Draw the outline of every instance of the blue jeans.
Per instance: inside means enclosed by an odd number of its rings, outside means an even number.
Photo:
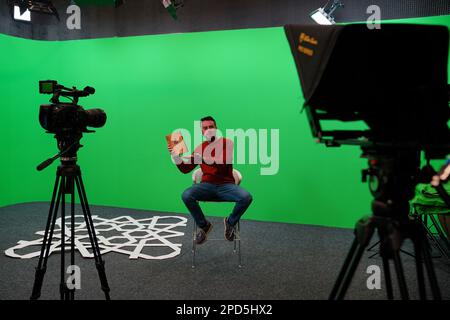
[[[228,223],[233,226],[236,224],[252,202],[252,198],[251,194],[241,187],[233,183],[221,184],[214,184],[203,182],[194,185],[183,192],[182,199],[198,226],[202,228],[206,226],[207,222],[203,213],[199,205],[198,201],[215,201],[236,202],[236,203],[232,212],[228,218]]]

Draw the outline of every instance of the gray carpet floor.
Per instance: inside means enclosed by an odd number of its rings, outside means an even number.
[[[233,252],[233,244],[225,241],[209,241],[198,247],[197,268],[191,269],[192,254],[191,249],[192,218],[188,217],[188,225],[179,229],[186,234],[176,241],[182,243],[181,254],[174,258],[163,260],[131,260],[126,255],[111,253],[104,255],[112,299],[222,299],[226,300],[255,299],[327,299],[353,238],[352,230],[305,225],[262,222],[243,220],[241,226],[243,267],[238,269],[236,256]],[[0,208],[0,300],[15,299],[28,299],[32,288],[37,259],[15,259],[5,256],[4,250],[13,246],[20,240],[36,239],[35,231],[44,230],[48,209],[48,203],[27,203]],[[380,257],[370,258],[368,252],[363,258],[347,295],[346,299],[385,299],[384,281],[380,290],[369,290],[365,284],[369,275],[365,272],[370,265],[382,266]],[[93,259],[84,259],[77,253],[77,263],[82,270],[81,289],[76,292],[76,299],[103,299]],[[58,299],[60,258],[58,253],[49,257],[48,268],[42,290],[42,299]],[[124,216],[143,218],[155,215],[187,215],[97,206],[92,206],[92,214],[105,218]],[[442,257],[433,259],[443,298],[450,299],[450,263]],[[414,260],[406,255],[402,255],[411,298],[418,298]],[[223,226],[221,218],[211,218],[214,228],[210,237],[223,238]],[[400,297],[394,280],[395,295]],[[410,250],[411,244],[405,243],[405,250]]]

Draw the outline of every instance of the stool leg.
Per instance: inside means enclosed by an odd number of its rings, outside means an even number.
[[[241,255],[241,246],[240,229],[240,222],[238,222],[237,227],[238,232],[237,236],[238,240],[238,256],[239,262],[238,267],[241,268],[242,268]],[[235,241],[236,239],[236,234],[235,236]]]
[[[195,268],[195,264],[196,248],[196,244],[195,239],[197,231],[197,225],[195,221],[194,222],[193,230],[192,241],[192,268]]]
[[[234,234],[234,238],[233,243],[234,241],[234,246],[233,253],[236,253],[237,241],[239,241],[239,220],[235,227]]]

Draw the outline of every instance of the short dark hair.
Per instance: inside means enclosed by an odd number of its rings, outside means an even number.
[[[216,124],[216,123],[215,119],[211,116],[207,116],[202,118],[201,117],[201,122],[206,121],[213,121],[215,126]]]

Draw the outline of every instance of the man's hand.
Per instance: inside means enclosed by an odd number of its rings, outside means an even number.
[[[173,162],[178,165],[179,164],[181,164],[182,160],[179,153],[178,155],[173,149],[174,148],[172,148],[168,146],[168,149],[171,156]]]
[[[197,153],[194,153],[193,156],[194,164],[201,164],[203,162],[203,158],[201,154]]]
[[[173,156],[175,155],[173,148],[173,147],[168,146],[168,150],[172,157]]]
[[[438,187],[442,180],[446,182],[449,178],[450,174],[450,161],[447,161],[447,164],[443,166],[437,175],[433,176],[431,183],[434,187]]]

